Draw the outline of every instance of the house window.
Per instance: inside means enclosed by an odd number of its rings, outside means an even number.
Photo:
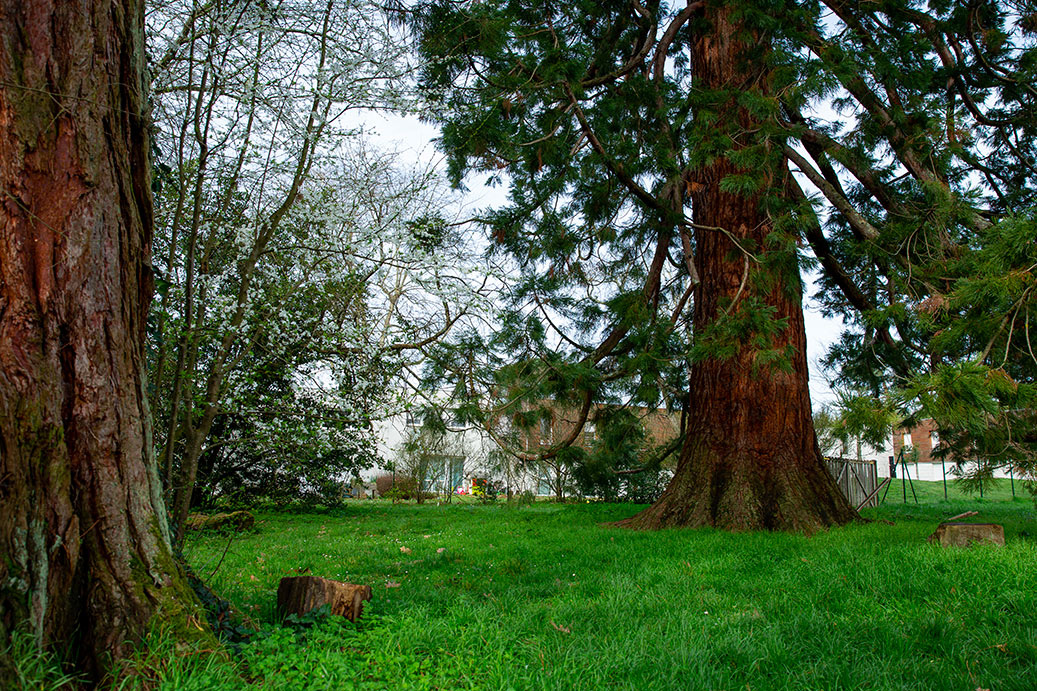
[[[584,441],[588,444],[592,444],[595,440],[596,436],[596,428],[595,423],[589,421],[585,423],[583,433],[584,437]]]
[[[544,469],[538,474],[537,491],[537,496],[549,496],[556,493],[555,492],[554,484],[548,470]]]
[[[411,427],[419,427],[421,423],[417,415],[413,412],[408,411],[406,414],[406,426]]]
[[[940,442],[939,437],[939,433],[936,429],[930,432],[931,448],[936,449],[939,445]]]
[[[464,457],[452,455],[435,455],[430,457],[428,465],[429,481],[427,485],[440,492],[447,493],[452,493],[462,486],[464,481]]]
[[[449,474],[452,490],[455,490],[463,485],[464,479],[464,458],[459,456],[454,456],[449,459]]]
[[[549,444],[551,441],[551,420],[548,418],[541,418],[539,426],[539,440],[541,444]]]
[[[902,445],[906,448],[912,446],[911,434],[908,432],[903,434]]]

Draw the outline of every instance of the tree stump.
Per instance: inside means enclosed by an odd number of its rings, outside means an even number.
[[[209,515],[196,513],[189,515],[185,527],[189,530],[221,530],[225,529],[246,530],[253,528],[255,521],[254,516],[247,510],[226,513],[218,513]]]
[[[331,614],[344,617],[354,622],[362,613],[363,602],[371,599],[372,591],[370,586],[349,584],[319,577],[308,576],[282,578],[278,587],[277,608],[282,617],[291,614],[302,616],[324,605],[330,605]]]
[[[940,524],[932,535],[928,539],[929,543],[935,542],[944,547],[954,546],[967,547],[973,544],[992,544],[1004,546],[1005,542],[1003,525],[987,523],[962,523],[950,522]]]

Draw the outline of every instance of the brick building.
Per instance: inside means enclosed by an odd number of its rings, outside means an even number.
[[[940,446],[939,432],[934,421],[930,419],[924,419],[911,428],[902,427],[894,430],[892,442],[894,458],[900,458],[901,451],[906,449],[904,460],[908,462],[908,472],[913,479],[935,481],[942,480],[945,472],[948,479],[957,477],[956,460],[951,454],[941,459],[934,454]],[[1012,476],[1008,468],[999,468],[993,471],[993,476],[999,478],[1007,478]],[[880,475],[885,476],[889,470],[881,468],[884,464],[880,463]],[[917,450],[917,455],[910,450]],[[970,462],[967,458],[966,465]]]
[[[579,422],[579,411],[568,409],[550,408],[547,415],[540,420],[538,425],[524,433],[524,448],[532,450],[539,446],[550,446],[569,437]],[[642,407],[627,407],[637,417],[645,433],[647,445],[656,446],[672,440],[680,433],[680,413]],[[592,448],[597,437],[597,429],[594,421],[596,413],[606,410],[606,405],[596,405],[589,414],[582,430],[574,444],[587,449]]]
[[[893,450],[894,456],[898,457],[902,450],[906,448],[916,449],[918,453],[917,462],[922,463],[934,463],[939,464],[940,460],[932,455],[939,446],[939,436],[935,422],[929,418],[921,421],[912,428],[897,428],[893,434]]]

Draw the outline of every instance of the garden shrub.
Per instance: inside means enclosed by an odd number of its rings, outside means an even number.
[[[376,489],[379,495],[384,498],[390,498],[394,500],[402,500],[417,499],[419,494],[417,481],[412,478],[399,476],[394,479],[392,475],[382,475],[375,478]]]
[[[527,489],[515,495],[512,500],[517,506],[530,506],[534,503],[536,498],[533,492]]]
[[[500,493],[504,491],[502,483],[491,480],[473,480],[471,491],[471,495],[477,499],[483,504],[495,503]]]
[[[384,497],[394,485],[394,479],[392,475],[380,475],[375,478],[376,491],[379,497]]]

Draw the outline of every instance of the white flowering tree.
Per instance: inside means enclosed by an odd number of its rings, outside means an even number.
[[[475,298],[463,243],[455,242],[443,217],[446,195],[432,172],[400,170],[389,155],[368,152],[350,111],[407,108],[407,57],[379,9],[364,0],[264,2],[180,0],[153,4],[150,15],[159,173],[155,252],[160,295],[152,321],[151,384],[156,393],[156,435],[174,523],[183,525],[202,472],[209,493],[221,491],[221,485],[241,487],[319,490],[335,477],[368,464],[374,451],[369,421],[400,406],[405,389],[393,381],[470,309]]]

